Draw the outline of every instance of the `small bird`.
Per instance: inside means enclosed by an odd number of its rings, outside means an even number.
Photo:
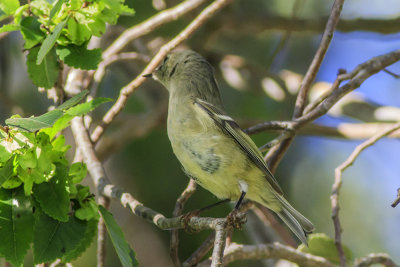
[[[199,54],[189,50],[170,53],[152,74],[143,75],[147,77],[152,77],[164,85],[169,92],[169,103],[167,125],[168,136],[174,153],[182,165],[186,173],[200,185],[221,199],[237,200],[236,210],[244,198],[257,202],[275,212],[302,242],[307,245],[307,233],[311,233],[314,229],[313,224],[300,213],[293,208],[283,196],[282,190],[264,161],[262,155],[253,141],[235,122],[232,118],[226,115],[214,74],[213,67]]]

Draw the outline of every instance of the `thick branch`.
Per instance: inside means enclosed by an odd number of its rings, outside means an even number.
[[[122,110],[124,108],[128,98],[146,79],[143,75],[150,73],[157,67],[167,54],[188,38],[208,20],[216,13],[232,1],[233,0],[216,0],[202,11],[189,25],[174,38],[166,44],[161,47],[159,51],[145,68],[139,75],[139,76],[123,88],[121,90],[119,97],[115,103],[103,118],[103,123],[96,128],[91,136],[92,142],[97,142],[108,126],[113,120]]]
[[[334,223],[335,235],[335,242],[339,255],[341,263],[341,267],[346,265],[346,260],[344,252],[342,247],[341,240],[341,234],[342,230],[340,225],[339,214],[339,193],[342,183],[342,175],[343,171],[353,164],[356,159],[362,151],[376,143],[380,139],[395,131],[400,128],[400,122],[390,127],[383,130],[361,144],[357,146],[350,156],[340,165],[335,169],[335,181],[332,187],[331,201],[332,213],[332,218]]]
[[[301,266],[308,267],[306,266],[315,267],[334,267],[337,266],[328,261],[324,258],[301,252],[291,247],[287,246],[277,243],[270,244],[250,245],[240,245],[235,243],[231,243],[231,245],[225,249],[225,254],[223,260],[225,264],[238,260],[248,260],[277,259],[284,259],[295,263]],[[201,267],[209,266],[211,260],[206,260],[197,266]]]

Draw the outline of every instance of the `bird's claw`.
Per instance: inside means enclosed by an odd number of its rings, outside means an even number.
[[[197,232],[199,231],[194,229],[194,228],[189,225],[190,220],[192,217],[196,217],[200,215],[201,211],[202,210],[193,210],[195,211],[191,211],[183,215],[182,214],[181,220],[183,223],[183,229],[188,233],[192,234]]]
[[[235,209],[231,212],[230,212],[226,218],[227,220],[227,224],[231,226],[236,229],[241,229],[243,224],[246,223],[247,219],[246,217],[246,213],[242,213],[238,211],[240,210]]]

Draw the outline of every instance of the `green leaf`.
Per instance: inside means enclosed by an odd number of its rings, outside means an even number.
[[[82,237],[79,244],[72,250],[68,253],[64,254],[62,257],[62,262],[69,262],[77,258],[89,247],[97,233],[97,226],[98,220],[93,219],[93,220],[88,221],[87,224],[84,235]]]
[[[40,25],[41,25],[35,17],[25,17],[21,22],[21,33],[25,41],[24,49],[29,49],[33,47],[39,43],[44,38],[44,34],[40,29]]]
[[[307,247],[303,244],[298,247],[301,252],[309,253],[314,255],[323,257],[335,264],[340,264],[339,256],[333,239],[322,233],[316,233],[308,236],[308,242],[309,246]],[[352,252],[348,247],[344,246],[343,247],[346,258],[347,263],[348,262],[352,261]]]
[[[49,19],[47,25],[49,25],[51,21],[54,16],[55,15],[59,12],[65,0],[56,0],[53,4],[53,6],[50,12]]]
[[[101,215],[104,220],[108,233],[119,258],[123,267],[139,266],[135,256],[135,254],[125,239],[124,235],[120,227],[119,227],[111,213],[106,210],[103,206],[99,206],[99,210]]]
[[[14,157],[8,159],[6,163],[5,163],[3,167],[0,167],[0,186],[2,186],[2,184],[10,179],[14,176],[13,173],[13,168],[14,168],[13,164],[14,158],[16,156],[12,156]]]
[[[4,140],[0,142],[0,163],[3,163],[10,159],[12,155],[5,147],[6,143],[8,141]]]
[[[78,184],[79,183],[86,177],[87,173],[87,169],[86,164],[80,162],[76,162],[71,165],[69,171],[69,176],[74,184]],[[1,176],[0,178],[1,180]]]
[[[75,117],[67,114],[64,114],[62,117],[57,120],[51,128],[42,129],[41,132],[43,132],[49,135],[49,136],[52,140],[57,134],[58,133],[64,129],[69,126],[69,122]]]
[[[30,204],[29,198],[24,196],[23,190],[21,188],[13,190],[0,189],[0,234],[1,238],[0,247],[0,255],[4,256],[6,260],[16,266],[22,266],[24,257],[32,241],[33,235],[33,229],[34,221],[32,211]]]
[[[19,1],[17,0],[1,0],[0,3],[0,9],[5,13],[8,15],[14,15],[14,13],[18,8],[20,5]]]
[[[73,116],[81,116],[93,110],[100,105],[107,102],[113,101],[113,99],[108,98],[104,98],[100,97],[85,103],[80,104],[67,110],[66,109],[66,114]]]
[[[70,39],[72,43],[79,46],[83,44],[91,38],[92,34],[90,29],[86,23],[78,23],[73,16],[68,21],[68,38]]]
[[[61,32],[65,25],[67,20],[64,20],[56,25],[52,33],[48,35],[44,41],[43,42],[37,55],[36,65],[37,64],[39,66],[53,47],[61,33]]]
[[[35,184],[33,188],[33,195],[35,196],[35,200],[39,202],[41,208],[46,214],[55,219],[64,222],[68,222],[68,215],[70,203],[69,194],[67,186],[67,180],[68,170],[66,166],[60,164],[56,164],[56,173],[53,178],[51,178],[49,182],[39,184]]]
[[[5,24],[7,25],[2,25],[4,26],[0,27],[0,33],[7,32],[16,31],[20,30],[20,26],[13,24]]]
[[[34,132],[43,128],[51,127],[63,114],[64,113],[60,110],[57,109],[50,111],[38,117],[22,118],[11,118],[6,120],[6,124],[13,127],[17,127],[23,130],[30,132]]]
[[[98,65],[102,58],[101,56],[102,54],[101,49],[97,48],[98,49],[88,50],[85,45],[78,46],[76,45],[69,45],[67,46],[61,46],[57,47],[56,53],[62,61],[71,67],[88,70],[92,69],[96,69]]]
[[[83,91],[69,99],[62,104],[57,107],[56,109],[61,110],[65,110],[74,106],[80,102],[89,92],[88,90],[83,90]]]
[[[36,64],[36,61],[40,47],[33,47],[30,51],[27,57],[27,67],[29,76],[35,85],[39,87],[43,87],[47,89],[52,87],[55,83],[58,77],[59,72],[60,68],[56,53],[54,48],[44,57],[43,62],[39,65]]]
[[[35,217],[34,243],[33,245],[34,263],[37,264],[45,262],[50,262],[62,257],[72,255],[73,251],[76,251],[82,243],[87,243],[86,237],[86,233],[88,226],[88,222],[77,219],[75,216],[71,216],[67,222],[61,222],[52,218],[41,212],[37,211],[38,214]]]

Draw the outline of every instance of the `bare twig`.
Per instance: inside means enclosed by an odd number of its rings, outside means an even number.
[[[213,247],[215,239],[215,232],[214,232],[207,237],[207,238],[196,250],[183,264],[183,267],[188,267],[196,265],[210,250]]]
[[[123,60],[142,60],[140,61],[147,62],[151,59],[147,56],[139,53],[133,52],[124,52],[126,53],[114,54],[116,55],[111,55],[104,59],[99,65],[97,69],[94,73],[93,80],[91,87],[91,96],[95,97],[96,93],[97,95],[98,87],[104,76],[106,71],[106,68],[112,64],[118,61]]]
[[[376,143],[380,139],[400,128],[400,122],[390,127],[385,129],[381,131],[372,137],[356,147],[355,149],[347,159],[335,169],[335,179],[334,183],[332,187],[331,202],[332,212],[332,217],[334,225],[335,233],[335,244],[337,248],[340,258],[341,266],[345,266],[346,262],[345,254],[344,253],[341,242],[341,234],[342,230],[340,225],[339,214],[339,193],[342,183],[342,175],[343,171],[353,164],[356,159],[362,151]]]
[[[397,79],[399,79],[400,77],[400,75],[397,74],[393,72],[386,69],[383,69],[384,72],[388,74]]]
[[[394,262],[390,257],[390,256],[384,253],[373,253],[364,257],[356,259],[354,263],[354,267],[366,267],[370,266],[374,264],[381,264],[387,267],[399,267],[399,265]]]
[[[97,248],[97,265],[98,267],[102,267],[106,266],[105,262],[106,258],[106,242],[107,230],[102,217],[100,217],[98,224]],[[106,209],[108,209],[110,204],[110,199],[106,197],[102,196],[101,195],[97,201],[99,205],[103,205]]]
[[[303,112],[305,106],[308,93],[309,89],[315,78],[331,41],[333,36],[334,31],[337,25],[344,1],[345,0],[335,0],[323,35],[319,47],[307,72],[300,86],[299,92],[296,101],[293,117],[295,119],[301,116]],[[269,167],[273,173],[285,153],[289,147],[293,139],[293,136],[283,141],[278,145],[277,145],[269,151],[266,157]]]
[[[103,58],[106,58],[119,52],[129,43],[136,39],[149,33],[153,31],[164,24],[168,22],[176,20],[183,16],[207,1],[208,0],[187,0],[172,8],[163,11],[157,14],[143,22],[128,29],[123,32],[103,53]]]
[[[397,206],[400,202],[400,188],[398,188],[397,191],[397,197],[391,205],[393,208]]]
[[[341,80],[339,79],[339,75],[344,74],[343,70],[339,70],[338,75],[338,76],[332,85],[330,89],[325,92],[314,101],[306,106],[304,110],[304,114],[306,114],[310,111],[312,110],[330,95],[339,87]]]
[[[212,255],[211,267],[218,267],[223,266],[223,262],[224,250],[225,249],[227,232],[228,231],[226,222],[221,222],[221,223],[217,225],[215,236],[214,245],[214,247]]]
[[[139,76],[123,88],[121,90],[119,97],[115,103],[103,118],[102,124],[96,127],[91,137],[92,142],[97,142],[105,130],[115,117],[121,112],[125,105],[128,98],[146,79],[143,75],[150,73],[154,70],[168,53],[188,38],[208,20],[217,12],[231,2],[233,0],[216,0],[202,11],[189,25],[174,38],[166,44],[162,46],[157,54],[155,55],[151,61],[139,75]]]
[[[322,257],[316,256],[306,253],[301,252],[291,247],[287,246],[277,243],[270,244],[250,245],[240,245],[233,242],[230,246],[225,249],[225,254],[223,260],[225,265],[237,260],[257,260],[274,258],[275,259],[284,259],[296,263],[300,266],[308,267],[334,267],[337,266]],[[206,260],[198,265],[200,267],[210,266],[210,260]]]
[[[301,116],[303,112],[306,102],[309,89],[314,81],[323,60],[333,37],[333,34],[336,28],[339,18],[344,2],[344,0],[335,0],[323,35],[319,46],[317,51],[315,55],[300,86],[299,92],[297,97],[294,111],[293,118],[297,118]]]
[[[191,178],[187,186],[178,199],[177,199],[173,213],[173,216],[176,217],[182,215],[183,210],[184,206],[189,198],[193,195],[196,190],[197,185],[195,181]],[[180,266],[182,265],[179,259],[178,251],[179,241],[178,233],[179,233],[177,229],[175,229],[171,231],[170,247],[170,255],[173,262],[175,266]]]

